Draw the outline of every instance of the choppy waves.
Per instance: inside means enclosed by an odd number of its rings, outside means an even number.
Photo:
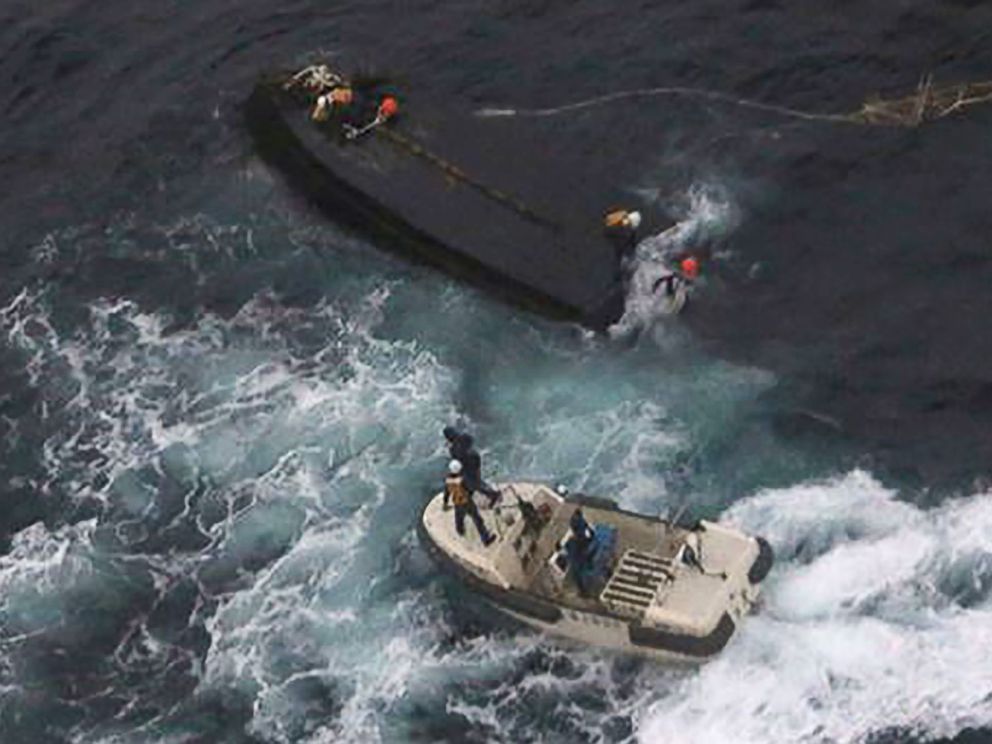
[[[44,289],[25,290],[0,311],[0,331],[21,356],[37,397],[38,463],[30,479],[39,496],[59,505],[49,520],[20,531],[0,563],[2,724],[21,739],[52,729],[77,742],[236,741],[304,742],[446,740],[569,741],[857,742],[893,728],[929,738],[992,723],[992,678],[982,656],[990,638],[992,495],[978,494],[926,511],[904,502],[864,472],[762,491],[735,480],[734,444],[757,396],[775,382],[766,374],[679,354],[677,361],[652,344],[618,353],[610,341],[511,319],[467,293],[435,284],[435,303],[426,303],[418,285],[357,272],[328,300],[298,308],[263,290],[228,319],[207,312],[183,328],[129,300],[97,301],[73,324]],[[697,670],[673,670],[588,649],[567,648],[510,626],[480,624],[473,601],[436,575],[410,529],[423,496],[435,488],[443,457],[438,428],[458,417],[480,432],[490,472],[563,480],[574,487],[612,495],[643,511],[665,512],[685,500],[771,539],[779,555],[763,605],[721,657]],[[766,478],[776,462],[798,457],[747,429],[748,455]]]
[[[639,735],[644,741],[693,740],[749,742],[865,741],[873,734],[893,730],[924,739],[952,735],[966,728],[992,724],[992,673],[983,653],[992,639],[992,552],[987,539],[992,522],[992,494],[978,494],[926,512],[903,502],[864,473],[858,471],[831,481],[760,493],[733,506],[726,518],[767,536],[778,550],[779,563],[769,580],[763,611],[751,619],[729,651],[651,706]]]

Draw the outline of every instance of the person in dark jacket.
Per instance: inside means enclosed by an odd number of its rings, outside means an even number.
[[[469,490],[464,482],[462,462],[454,458],[449,464],[448,474],[445,480],[443,507],[446,511],[449,507],[449,503],[454,505],[455,513],[455,524],[456,532],[463,537],[465,532],[464,522],[466,514],[470,517],[475,525],[484,546],[489,546],[496,538],[488,531]]]
[[[474,441],[470,434],[457,431],[454,427],[448,426],[443,429],[443,434],[448,444],[450,457],[462,463],[465,483],[471,492],[481,492],[489,498],[489,505],[491,509],[502,498],[499,490],[492,487],[481,478],[481,457],[474,447]]]

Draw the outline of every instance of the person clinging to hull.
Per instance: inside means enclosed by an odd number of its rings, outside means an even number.
[[[464,479],[462,462],[454,458],[449,464],[444,488],[443,507],[446,511],[453,504],[456,533],[463,537],[465,533],[464,521],[466,514],[471,518],[484,546],[490,545],[496,538],[488,531],[469,490]]]
[[[622,262],[631,258],[636,248],[639,237],[639,228],[642,222],[642,216],[639,211],[622,208],[610,210],[604,217],[603,225],[606,235],[613,244],[617,259]]]
[[[308,68],[299,74],[305,76],[298,79],[295,75],[288,84],[293,85],[300,81],[314,101],[309,117],[315,124],[336,126],[346,140],[354,140],[395,119],[400,111],[398,97],[389,91],[377,90],[378,86],[370,82],[351,83],[328,69]],[[312,69],[316,71],[307,76],[303,74]]]
[[[474,447],[474,440],[468,433],[460,432],[452,426],[448,426],[443,429],[443,435],[448,445],[450,458],[462,462],[465,482],[471,494],[479,491],[488,497],[490,509],[501,500],[501,492],[484,481],[481,476],[481,457]]]
[[[674,295],[679,285],[683,284],[689,286],[699,277],[699,260],[692,255],[688,255],[679,261],[676,268],[665,273],[654,282],[653,289],[656,293],[662,287],[666,295],[670,297]]]
[[[354,103],[354,91],[350,86],[340,85],[333,88],[328,92],[318,96],[311,114],[311,119],[316,122],[327,122],[331,117],[332,113],[339,113],[347,110]]]

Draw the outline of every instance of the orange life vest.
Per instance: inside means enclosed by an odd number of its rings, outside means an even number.
[[[467,505],[470,497],[468,490],[464,484],[462,476],[452,476],[445,478],[445,492],[455,506],[462,506]]]

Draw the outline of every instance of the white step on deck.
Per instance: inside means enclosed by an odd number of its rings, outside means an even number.
[[[641,617],[654,600],[659,588],[675,579],[671,561],[654,554],[629,549],[623,555],[610,579],[600,595],[601,601],[616,613],[636,617]]]

